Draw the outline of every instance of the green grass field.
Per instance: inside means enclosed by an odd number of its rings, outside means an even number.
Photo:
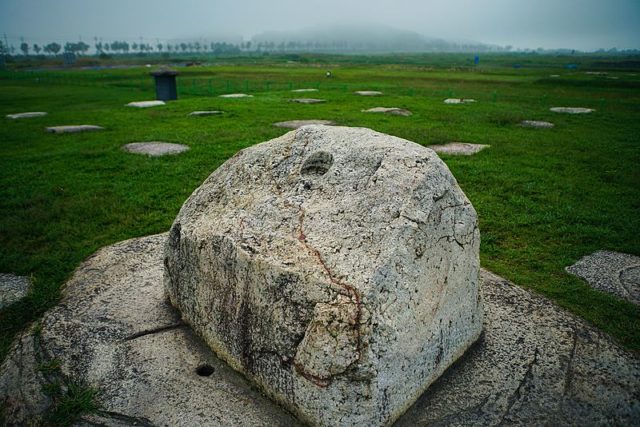
[[[183,68],[178,79],[180,99],[162,107],[141,110],[123,107],[128,102],[155,98],[148,67],[113,70],[0,72],[0,272],[33,276],[35,287],[28,298],[0,312],[0,358],[4,357],[15,334],[59,300],[61,286],[83,259],[101,247],[128,238],[167,231],[185,199],[215,169],[238,150],[283,134],[286,130],[271,126],[273,122],[297,119],[328,119],[347,126],[364,126],[426,145],[456,141],[488,144],[492,147],[472,157],[443,157],[478,212],[482,236],[481,259],[483,266],[521,285],[542,294],[605,331],[630,350],[640,351],[640,308],[589,288],[586,283],[565,273],[564,268],[583,256],[601,248],[640,255],[640,71],[616,63],[616,58],[592,64],[596,70],[611,69],[606,77],[563,69],[553,58],[536,62],[516,57],[477,68],[430,63],[427,55],[413,61],[307,58],[302,62],[241,59],[235,66],[229,58],[220,66]],[[156,140],[188,144],[192,150],[177,156],[151,158],[123,152],[120,147],[130,142]],[[47,134],[44,127],[69,124],[94,124],[106,127],[102,132],[67,135]],[[327,99],[325,105],[290,104],[291,88],[316,87],[320,92],[300,95]],[[363,109],[378,106],[406,108],[415,113],[409,118],[361,113]],[[548,111],[553,106],[593,107],[598,111],[589,115],[561,115]],[[554,121],[556,128],[544,130],[524,129],[517,124],[524,119]],[[48,111],[45,118],[7,120],[3,115],[26,111]],[[224,109],[224,116],[186,117],[193,110]],[[477,104],[445,105],[442,101],[449,97],[476,98]],[[241,91],[255,95],[250,99],[220,99],[217,94]],[[352,94],[356,90],[383,90],[384,96],[373,99]],[[333,79],[323,77],[327,69],[333,70]],[[517,70],[508,64],[517,62],[525,65]]]

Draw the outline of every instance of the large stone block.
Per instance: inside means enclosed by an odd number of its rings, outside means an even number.
[[[479,337],[483,323],[478,289],[479,239],[476,213],[448,169],[432,150],[411,142],[362,128],[307,126],[265,143],[243,150],[220,167],[189,197],[172,226],[165,252],[164,290],[183,317],[221,358],[255,382],[269,395],[305,421],[320,426],[390,424],[410,406],[431,383]]]

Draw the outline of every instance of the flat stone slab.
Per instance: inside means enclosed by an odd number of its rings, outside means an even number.
[[[603,250],[584,257],[571,266],[567,267],[566,271],[587,281],[595,289],[609,293],[631,302],[640,306],[640,257],[634,255]]]
[[[316,92],[318,91],[318,89],[312,88],[303,88],[301,89],[296,89],[292,90],[292,92],[299,93]]]
[[[383,95],[383,92],[379,91],[357,91],[354,93],[363,96],[378,96]]]
[[[147,108],[165,105],[165,102],[160,100],[154,100],[150,101],[147,101],[131,102],[127,104],[125,105],[129,107],[142,108]]]
[[[25,113],[20,113],[10,114],[6,115],[7,118],[12,119],[34,118],[46,116],[49,113],[45,112],[23,112]]]
[[[26,297],[31,287],[31,280],[25,276],[19,276],[11,274],[0,273],[0,309],[8,306]]]
[[[91,125],[66,125],[64,126],[60,126],[48,127],[45,129],[49,132],[58,134],[69,133],[75,133],[97,131],[105,129],[99,126]]]
[[[426,146],[429,148],[437,152],[442,154],[461,155],[470,155],[475,154],[484,149],[490,147],[490,145],[481,144],[477,144],[457,142],[447,143],[449,144],[439,145],[432,145]]]
[[[254,96],[242,93],[234,93],[232,94],[227,94],[219,95],[220,98],[232,98],[230,99],[239,98],[250,98]]]
[[[550,111],[558,113],[575,114],[587,114],[596,111],[595,109],[586,108],[580,107],[553,107],[549,109],[551,110]]]
[[[149,142],[142,142],[130,143],[123,146],[122,149],[128,152],[139,154],[143,154],[154,157],[168,155],[175,155],[186,151],[191,148],[187,145],[172,143],[153,141]]]
[[[14,342],[12,351],[0,369],[0,401],[4,406],[5,423],[23,425],[27,419],[36,419],[52,403],[40,387],[56,378],[47,378],[36,368],[54,359],[59,360],[61,373],[68,378],[84,382],[101,390],[98,398],[103,412],[85,418],[81,425],[165,425],[259,425],[296,426],[298,422],[254,389],[242,377],[217,358],[180,320],[178,313],[165,301],[162,282],[165,233],[126,241],[101,249],[82,264],[65,287],[63,303],[44,315],[38,341],[28,332]],[[640,421],[640,360],[614,343],[609,337],[540,296],[524,290],[483,269],[480,276],[484,313],[484,332],[478,343],[431,386],[395,425],[400,426],[431,425],[532,425],[592,425],[596,424],[637,425]]]
[[[327,120],[293,120],[291,121],[286,121],[274,123],[274,126],[284,128],[297,129],[303,126],[312,125],[335,125],[335,122]]]
[[[210,111],[195,111],[188,114],[188,116],[197,116],[195,117],[201,116],[205,116],[222,115],[224,111],[212,110]]]
[[[295,99],[290,99],[289,101],[294,103],[307,104],[313,104],[324,103],[327,101],[323,99],[305,98],[297,98]]]
[[[544,129],[552,128],[555,126],[553,123],[544,121],[528,120],[524,120],[519,124],[523,127],[529,128]]]
[[[413,114],[409,110],[393,107],[375,107],[368,109],[362,110],[362,112],[373,113],[380,113],[392,115],[403,116],[410,116]]]
[[[455,98],[448,98],[450,99],[445,99],[443,102],[446,104],[458,104],[475,103],[476,101],[475,99]]]

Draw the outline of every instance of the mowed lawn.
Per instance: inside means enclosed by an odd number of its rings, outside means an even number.
[[[178,78],[181,99],[161,107],[146,109],[125,108],[127,102],[154,99],[149,69],[143,67],[124,70],[0,73],[0,272],[32,276],[35,286],[28,298],[0,312],[0,358],[4,358],[14,335],[59,300],[61,286],[83,259],[101,247],[124,239],[167,231],[185,199],[214,169],[239,150],[287,132],[271,125],[278,121],[300,119],[328,119],[347,126],[361,126],[402,137],[426,146],[454,141],[488,144],[492,147],[470,157],[442,156],[478,212],[482,237],[481,258],[483,266],[519,284],[542,294],[597,326],[632,351],[640,351],[640,310],[631,304],[592,289],[584,282],[564,272],[565,267],[600,248],[640,255],[640,77],[632,72],[611,70],[607,76],[588,75],[581,71],[535,68],[430,69],[420,65],[308,65],[285,64],[247,65],[185,68]],[[153,158],[122,152],[122,144],[142,141],[162,141],[188,144],[192,149],[182,155]],[[45,133],[45,126],[92,123],[107,128],[102,132],[62,135]],[[409,118],[364,113],[360,110],[378,106],[407,108],[414,113]],[[553,106],[590,107],[598,111],[587,115],[562,115],[548,111]],[[6,120],[3,115],[26,111],[48,111],[47,117],[21,120]],[[517,124],[524,119],[555,122],[554,129],[524,129]],[[326,104],[303,105],[287,102],[292,97],[326,98]],[[476,104],[444,105],[443,100],[449,97],[476,98]],[[249,99],[221,99],[216,96],[226,92],[247,92],[255,96]],[[224,110],[223,116],[186,117],[193,110]],[[354,90],[382,90],[384,95],[376,98],[356,96]],[[293,94],[291,88],[318,87],[320,92]],[[323,76],[329,67],[334,73],[330,80]]]

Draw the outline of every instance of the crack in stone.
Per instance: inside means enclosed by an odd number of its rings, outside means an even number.
[[[512,408],[515,404],[522,396],[522,389],[529,380],[533,377],[533,372],[532,374],[533,367],[537,362],[539,350],[537,346],[534,352],[534,356],[532,361],[528,363],[527,369],[523,377],[520,381],[516,389],[509,397],[507,407],[498,425],[505,425],[505,419],[509,414]]]
[[[565,382],[564,386],[563,395],[566,397],[571,390],[572,383],[573,379],[573,363],[575,358],[577,345],[578,341],[578,331],[574,327],[573,338],[573,343],[565,375]]]
[[[356,306],[355,324],[356,344],[356,358],[351,364],[357,363],[361,359],[362,346],[360,328],[360,324],[362,315],[361,296],[357,290],[352,286],[336,278],[331,271],[317,249],[308,244],[304,231],[303,224],[305,216],[305,211],[301,203],[298,207],[299,210],[298,239],[308,252],[314,256],[327,275],[331,283],[343,288]],[[322,378],[309,373],[305,371],[303,366],[298,363],[294,362],[294,366],[297,372],[317,385],[321,387],[325,387],[329,385],[331,379]]]
[[[181,321],[181,322],[176,323],[155,328],[144,330],[130,335],[125,337],[123,341],[129,341],[145,336],[159,333],[175,329],[186,326],[185,322]]]

